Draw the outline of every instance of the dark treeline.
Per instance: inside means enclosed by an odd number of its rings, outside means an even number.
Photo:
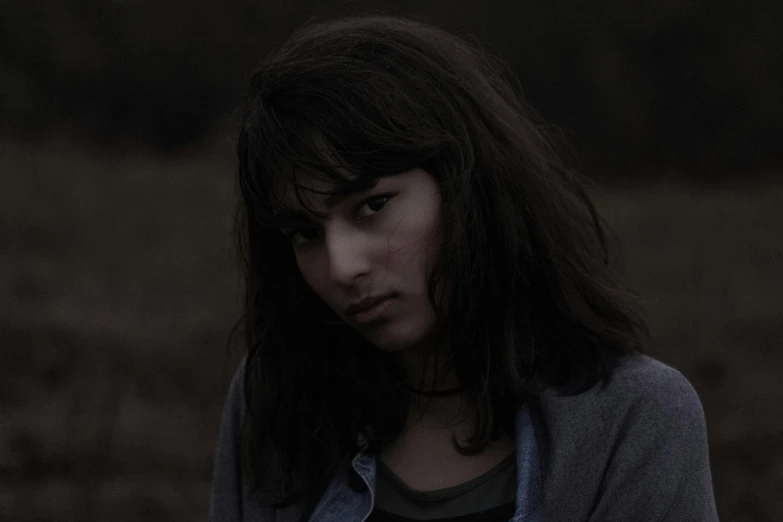
[[[376,1],[335,2],[311,0],[269,2],[238,0],[223,2],[181,2],[173,0],[29,0],[0,3],[0,127],[27,134],[62,125],[99,140],[141,139],[166,150],[198,143],[213,132],[217,124],[235,113],[243,95],[248,76],[265,51],[311,17],[371,11],[413,15],[478,40],[512,64],[532,105],[560,129],[584,163],[611,172],[651,172],[677,166],[703,177],[745,173],[781,164],[783,132],[783,31],[783,4],[770,0],[724,2],[713,0],[641,2],[629,0],[521,2],[499,0],[434,2]]]

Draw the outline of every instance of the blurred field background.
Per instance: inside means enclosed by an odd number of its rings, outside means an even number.
[[[332,2],[328,1],[185,3],[169,0],[32,0],[0,3],[0,344],[0,521],[205,520],[220,407],[240,353],[227,350],[227,338],[240,313],[240,281],[231,241],[236,116],[248,76],[265,51],[310,17],[383,8],[386,13],[409,14],[476,38],[514,64],[529,100],[571,143],[576,160],[600,185],[594,194],[597,206],[614,231],[632,287],[645,297],[653,337],[649,353],[683,372],[697,388],[706,412],[716,498],[722,521],[783,521],[783,350],[783,152],[783,41],[779,27],[783,4],[768,1],[726,2],[513,2],[500,0],[439,2]]]

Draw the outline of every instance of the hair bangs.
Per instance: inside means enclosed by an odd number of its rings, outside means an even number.
[[[244,192],[249,204],[254,210],[254,221],[262,227],[277,228],[291,225],[291,190],[295,199],[307,213],[317,217],[323,217],[312,205],[312,195],[341,195],[345,196],[371,188],[377,183],[377,179],[387,174],[381,169],[364,169],[340,155],[334,146],[326,142],[318,131],[308,130],[309,139],[298,138],[287,143],[276,144],[275,148],[282,152],[274,158],[257,162],[258,167],[247,173]],[[319,189],[314,187],[314,183],[319,183]]]
[[[250,108],[240,135],[240,157],[245,156],[244,168],[240,171],[243,194],[249,207],[254,209],[254,219],[261,226],[280,227],[279,216],[285,214],[287,187],[293,187],[301,204],[311,213],[304,191],[312,192],[301,180],[323,181],[334,187],[332,192],[348,194],[372,187],[378,178],[397,174],[421,167],[434,174],[435,164],[446,155],[445,151],[454,141],[454,136],[440,125],[438,115],[418,113],[411,110],[410,101],[397,95],[401,90],[387,72],[363,70],[363,81],[349,81],[352,76],[341,78],[325,74],[309,76],[306,69],[294,72],[271,74],[263,69],[254,76],[252,83],[257,93],[256,105]],[[378,85],[385,85],[388,96],[378,97]]]

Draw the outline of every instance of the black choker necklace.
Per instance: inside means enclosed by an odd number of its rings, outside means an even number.
[[[466,389],[463,387],[458,387],[446,389],[429,391],[419,390],[405,385],[405,387],[408,391],[425,396],[434,397],[438,397],[450,395],[459,393],[464,391]]]

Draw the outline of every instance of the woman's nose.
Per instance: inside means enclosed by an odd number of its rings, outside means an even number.
[[[357,279],[369,273],[371,264],[368,245],[366,239],[356,231],[347,230],[342,228],[325,233],[325,238],[327,263],[330,278],[335,282],[343,286],[352,286]]]

